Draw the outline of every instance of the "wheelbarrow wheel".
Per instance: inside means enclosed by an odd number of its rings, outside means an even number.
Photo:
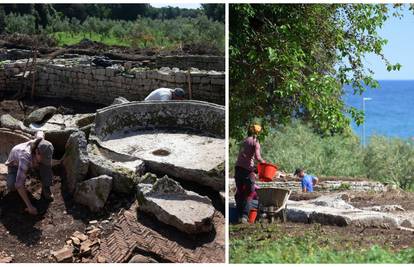
[[[279,212],[279,217],[281,222],[286,223],[287,221],[287,208],[285,208]]]

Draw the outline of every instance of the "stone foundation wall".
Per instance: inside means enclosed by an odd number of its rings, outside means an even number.
[[[222,105],[225,103],[225,76],[224,72],[192,70],[189,78],[186,70],[164,68],[151,70],[145,69],[135,69],[125,72],[122,67],[112,66],[107,68],[92,66],[84,59],[78,59],[65,60],[61,59],[50,62],[40,59],[37,65],[35,95],[47,97],[66,97],[82,101],[109,105],[116,97],[121,96],[133,101],[142,101],[152,90],[162,87],[174,88],[181,87],[188,93],[189,89],[188,79],[191,79],[192,99],[210,102]],[[25,59],[11,63],[0,65],[0,94],[7,91],[11,92],[23,89],[25,81],[27,93],[31,91],[31,77],[23,78],[23,73],[26,63]]]
[[[182,56],[167,56],[157,57],[155,61],[156,68],[167,67],[173,68],[174,67],[186,70],[192,67],[204,70],[208,70],[225,71],[225,58],[220,56],[194,55],[186,55]]]
[[[197,101],[184,101],[152,102],[134,102],[111,106],[98,110],[96,114],[94,134],[101,139],[105,139],[109,135],[121,131],[129,130],[173,128],[188,129],[222,138],[225,138],[225,110],[223,106]]]
[[[322,181],[314,187],[314,191],[321,192],[327,192],[339,190],[365,191],[369,191],[382,192],[387,190],[387,187],[383,184],[379,182],[369,181]],[[289,189],[295,192],[301,192],[301,183],[298,181],[286,181],[288,182],[280,181],[274,181],[272,182],[257,182],[257,184],[260,188],[273,187]],[[230,179],[229,182],[230,195],[234,195],[236,191],[235,179]]]

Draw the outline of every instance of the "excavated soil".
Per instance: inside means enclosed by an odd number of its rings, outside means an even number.
[[[31,216],[24,212],[25,205],[17,194],[4,192],[5,186],[0,187],[0,237],[0,251],[4,257],[9,256],[13,258],[13,262],[55,262],[50,252],[61,249],[65,243],[76,230],[83,233],[91,221],[97,220],[101,231],[101,244],[93,249],[92,254],[86,258],[76,257],[74,262],[96,262],[98,256],[105,258],[107,262],[128,262],[136,253],[151,257],[160,262],[224,262],[224,233],[225,221],[221,212],[216,211],[213,221],[215,229],[212,233],[190,236],[179,232],[175,229],[158,221],[153,216],[143,213],[137,213],[137,203],[133,196],[128,196],[111,194],[103,210],[98,213],[92,213],[85,207],[75,204],[70,197],[62,193],[61,183],[59,176],[54,176],[52,191],[55,197],[54,201],[49,203],[40,198],[41,185],[39,181],[32,177],[26,186],[32,195],[31,200],[40,213],[36,216]],[[0,175],[0,184],[5,184],[5,175]]]

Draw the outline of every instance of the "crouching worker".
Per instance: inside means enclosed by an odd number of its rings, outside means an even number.
[[[256,124],[249,128],[248,132],[248,136],[243,143],[237,159],[235,170],[235,180],[237,189],[235,197],[239,220],[243,223],[247,223],[249,214],[251,208],[257,208],[257,203],[255,191],[256,188],[255,183],[256,176],[254,172],[255,160],[263,163],[265,161],[261,158],[260,145],[257,136],[261,131],[261,126]]]
[[[185,91],[181,88],[169,89],[171,88],[160,88],[153,91],[146,97],[144,101],[162,101],[179,100],[183,100],[185,96]]]
[[[299,177],[300,179],[301,177],[301,182],[302,192],[313,192],[313,188],[318,182],[318,178],[314,176],[307,174],[303,171],[305,170],[301,168],[297,168],[294,174],[294,175]]]
[[[52,170],[52,157],[54,148],[52,144],[44,139],[44,132],[37,132],[34,140],[19,144],[13,147],[6,162],[8,168],[7,183],[8,191],[14,191],[16,190],[26,205],[25,211],[32,215],[37,215],[37,210],[30,201],[25,185],[29,170],[32,169],[38,170],[42,186],[42,197],[48,201],[53,201],[53,196],[50,189],[52,182],[53,173]]]

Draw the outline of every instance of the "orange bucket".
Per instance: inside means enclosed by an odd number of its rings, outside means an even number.
[[[253,208],[251,210],[250,208],[249,217],[249,223],[252,224],[255,222],[257,215],[257,209]]]
[[[261,181],[268,182],[272,181],[274,176],[275,176],[277,169],[278,169],[276,165],[268,163],[259,163],[257,167],[258,171],[259,180]]]

